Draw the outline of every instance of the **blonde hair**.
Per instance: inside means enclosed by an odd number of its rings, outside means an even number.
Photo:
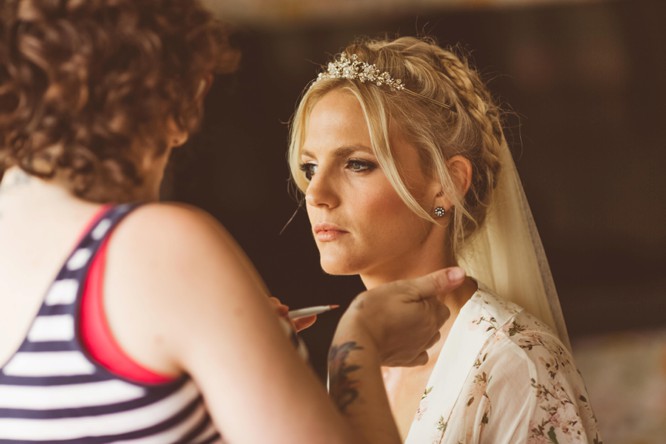
[[[466,239],[476,231],[484,222],[500,172],[499,152],[508,148],[501,125],[501,113],[479,75],[464,58],[437,45],[433,40],[410,37],[404,37],[393,40],[359,40],[342,51],[349,56],[357,55],[359,60],[375,65],[380,72],[387,72],[395,79],[400,79],[412,94],[367,82],[337,78],[325,78],[312,83],[305,91],[292,120],[288,158],[293,180],[303,193],[307,187],[307,181],[300,171],[300,156],[309,116],[317,101],[331,90],[342,89],[354,95],[361,105],[369,130],[372,148],[385,175],[405,204],[420,216],[435,223],[430,209],[423,209],[406,186],[392,153],[389,135],[389,125],[395,125],[418,151],[424,175],[438,178],[446,195],[453,203],[449,231],[452,252],[456,255]],[[468,192],[464,194],[457,190],[446,160],[455,155],[462,155],[471,162],[473,171],[471,185]]]

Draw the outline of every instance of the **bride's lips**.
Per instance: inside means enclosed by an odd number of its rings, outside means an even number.
[[[338,239],[342,236],[349,233],[347,231],[333,224],[327,223],[320,223],[313,226],[313,232],[316,240],[322,242],[327,242],[334,241]]]

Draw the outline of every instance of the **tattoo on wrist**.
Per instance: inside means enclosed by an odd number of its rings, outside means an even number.
[[[357,386],[358,382],[350,377],[351,373],[361,368],[359,365],[347,364],[348,355],[353,351],[364,349],[354,341],[350,341],[339,345],[332,345],[328,357],[330,381],[330,395],[340,410],[345,414],[347,407],[358,398],[358,391]]]

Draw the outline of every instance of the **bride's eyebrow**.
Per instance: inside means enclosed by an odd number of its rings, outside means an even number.
[[[362,152],[368,154],[374,155],[373,150],[369,147],[360,144],[358,145],[343,146],[333,149],[333,156],[337,158],[343,158],[358,152]],[[308,150],[303,150],[300,157],[305,157],[316,158],[316,155],[312,152]]]

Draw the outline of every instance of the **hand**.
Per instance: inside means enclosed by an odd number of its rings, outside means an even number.
[[[289,307],[281,303],[279,299],[274,297],[270,297],[271,302],[276,306],[276,311],[278,315],[288,320],[297,332],[299,332],[311,326],[315,323],[317,319],[317,315],[310,316],[293,319],[289,318],[288,313]]]
[[[382,365],[389,366],[413,366],[426,364],[428,358],[426,350],[436,343],[440,337],[439,329],[450,315],[449,311],[436,297],[454,290],[464,282],[465,272],[457,267],[445,269],[414,279],[393,282],[362,293],[354,300],[340,322],[338,329],[348,329],[365,332],[376,346]]]

